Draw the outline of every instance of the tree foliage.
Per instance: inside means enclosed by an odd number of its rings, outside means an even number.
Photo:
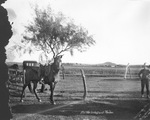
[[[48,8],[43,10],[36,6],[34,9],[35,17],[34,15],[33,22],[30,22],[26,27],[25,25],[26,30],[24,34],[23,33],[23,38],[22,43],[26,44],[31,42],[31,43],[36,49],[37,50],[42,50],[48,53],[52,53],[54,57],[64,52],[69,51],[70,51],[71,54],[73,54],[73,50],[84,51],[90,46],[95,44],[95,42],[92,35],[89,35],[88,31],[84,28],[81,26],[79,26],[75,25],[73,21],[66,17],[60,12],[56,14],[52,11],[52,10],[48,5]],[[33,49],[30,49],[30,53],[32,50]]]

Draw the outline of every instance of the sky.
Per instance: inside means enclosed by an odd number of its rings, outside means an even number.
[[[64,54],[63,62],[80,63],[91,64],[97,64],[107,62],[112,62],[118,64],[142,64],[145,62],[150,64],[150,4],[150,0],[8,0],[3,6],[8,10],[10,22],[13,22],[13,30],[14,34],[10,40],[9,45],[5,48],[8,49],[14,42],[18,43],[24,30],[24,25],[28,24],[32,17],[32,12],[31,5],[38,4],[42,8],[46,8],[46,6],[50,4],[51,8],[56,12],[60,11],[65,15],[73,19],[74,19],[75,23],[84,26],[89,32],[93,37],[96,42],[95,46],[91,46],[86,52],[81,53],[76,51],[72,57],[69,53]],[[31,55],[24,54],[21,58],[17,55],[9,57],[10,59],[13,58],[12,60],[21,62],[24,60],[38,60],[38,55],[35,53]]]

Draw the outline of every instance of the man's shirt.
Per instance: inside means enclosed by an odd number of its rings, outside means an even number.
[[[141,78],[142,79],[148,79],[150,72],[148,69],[142,69],[139,73],[139,75]]]

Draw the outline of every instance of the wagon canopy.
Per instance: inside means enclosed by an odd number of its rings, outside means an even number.
[[[28,68],[38,68],[39,67],[39,63],[38,65],[37,61],[23,61],[23,68],[24,70]]]

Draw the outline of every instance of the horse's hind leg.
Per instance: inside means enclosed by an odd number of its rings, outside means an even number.
[[[36,90],[37,86],[37,82],[33,82],[33,91],[35,95],[39,102],[41,102],[41,100],[38,96]]]
[[[23,102],[23,98],[22,100],[24,92],[26,87],[27,87],[27,84],[24,84],[23,87],[21,95],[21,97],[20,101]]]
[[[29,90],[32,94],[33,92],[31,84],[31,81],[28,85]]]

